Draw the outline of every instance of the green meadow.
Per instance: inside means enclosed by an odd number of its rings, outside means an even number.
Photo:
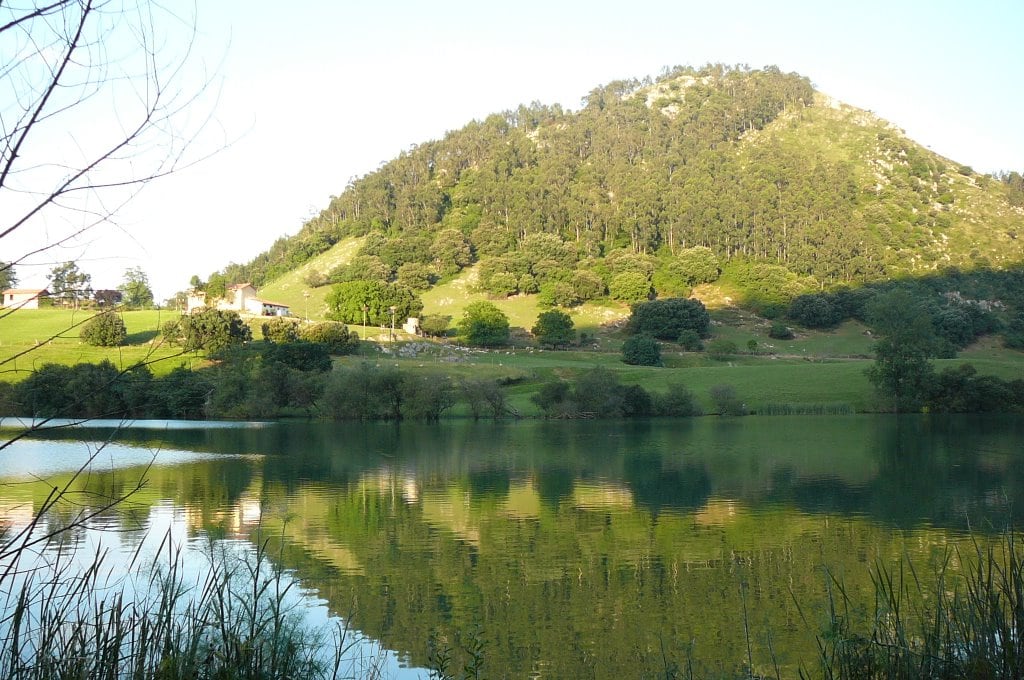
[[[756,410],[767,405],[815,406],[836,405],[859,412],[878,410],[878,404],[864,371],[872,364],[872,337],[866,326],[851,320],[831,330],[816,331],[794,328],[794,339],[778,340],[768,337],[769,321],[733,307],[712,308],[712,340],[723,339],[735,343],[737,354],[712,359],[706,352],[685,352],[672,342],[662,344],[663,367],[639,367],[622,364],[619,352],[626,333],[621,329],[629,311],[624,305],[585,305],[571,313],[578,329],[594,337],[584,348],[557,351],[535,348],[527,332],[541,310],[535,296],[519,296],[494,302],[509,316],[513,331],[513,347],[490,350],[460,348],[456,337],[434,342],[398,332],[394,344],[380,328],[354,326],[362,337],[379,341],[365,344],[359,355],[334,360],[339,367],[363,361],[393,365],[412,373],[446,375],[454,379],[498,379],[504,384],[511,406],[524,417],[540,414],[530,398],[546,382],[558,379],[570,380],[598,366],[614,371],[624,384],[638,384],[651,391],[663,391],[676,382],[687,386],[706,410],[713,411],[708,390],[719,385],[731,385],[749,409]],[[79,340],[79,326],[94,315],[94,311],[45,308],[17,312],[0,319],[0,380],[17,381],[45,362],[70,364],[108,359],[120,368],[147,361],[157,376],[183,364],[197,369],[209,364],[202,354],[183,354],[180,349],[163,343],[157,329],[177,313],[166,309],[122,312],[129,333],[127,345],[116,348],[91,347]],[[1009,380],[1024,376],[1024,353],[1007,350],[994,338],[986,338],[963,351],[957,359],[935,361],[936,370],[970,361],[980,372]],[[456,324],[468,302],[486,298],[474,289],[472,270],[425,293],[425,314],[446,314]],[[309,298],[312,319],[324,318],[321,298]],[[248,320],[255,339],[260,340],[262,318]],[[275,290],[281,299],[290,290],[282,279]]]
[[[180,348],[166,345],[159,334],[160,324],[176,316],[177,312],[166,310],[149,310],[125,311],[121,313],[128,333],[126,345],[114,348],[94,347],[82,342],[79,337],[80,327],[96,314],[96,310],[76,310],[46,307],[35,310],[19,310],[0,318],[0,380],[17,381],[39,366],[46,363],[72,364],[81,363],[95,363],[107,358],[119,368],[126,368],[141,362],[147,362],[155,374],[161,375],[182,364],[199,367],[205,362],[194,354],[182,355]]]

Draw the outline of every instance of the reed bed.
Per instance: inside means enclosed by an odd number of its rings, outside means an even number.
[[[755,408],[756,415],[773,416],[819,415],[833,416],[838,415],[853,415],[857,412],[851,404],[839,402],[831,403],[766,403]]]
[[[1020,637],[1024,624],[1024,563],[1019,536],[1007,532],[995,545],[983,547],[975,541],[972,551],[951,550],[926,583],[907,559],[892,568],[878,562],[871,573],[875,592],[874,614],[866,630],[858,631],[852,621],[853,603],[839,580],[830,579],[829,622],[825,632],[818,637],[820,673],[801,672],[802,677],[886,679],[945,679],[964,678],[1007,679],[1024,677],[1024,646]]]
[[[98,554],[82,568],[70,548],[49,545],[46,564],[7,546],[14,559],[6,564],[0,586],[6,598],[0,623],[0,680],[69,679],[243,679],[381,677],[384,657],[379,653],[367,653],[358,636],[339,622],[324,631],[304,625],[293,589],[295,582],[269,560],[265,542],[250,552],[211,549],[204,555],[207,562],[196,577],[194,549],[187,554],[193,568],[185,570],[186,557],[167,535],[155,559],[142,561],[137,556],[129,576],[107,566],[107,554]]]

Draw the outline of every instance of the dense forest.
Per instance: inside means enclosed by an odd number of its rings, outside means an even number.
[[[283,237],[248,264],[232,264],[209,279],[216,286],[244,280],[260,285],[304,263],[347,236],[370,236],[358,258],[338,271],[314,273],[306,282],[313,286],[356,280],[383,280],[420,291],[478,261],[482,288],[496,296],[540,292],[571,303],[605,295],[628,301],[648,292],[686,294],[691,286],[726,274],[743,286],[753,279],[793,293],[953,268],[1001,267],[1024,258],[1017,232],[1023,224],[1021,175],[984,176],[920,147],[887,122],[816,93],[807,78],[773,68],[713,66],[668,68],[658,79],[616,81],[590,91],[577,112],[535,103],[470,123],[439,140],[422,143],[352,183],[293,237]]]

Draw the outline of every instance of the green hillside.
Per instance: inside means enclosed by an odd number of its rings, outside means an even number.
[[[365,239],[354,237],[348,237],[335,244],[328,250],[309,259],[294,269],[285,272],[275,279],[262,286],[259,291],[261,298],[289,305],[293,315],[318,319],[322,319],[327,309],[325,299],[330,287],[323,286],[315,287],[308,284],[306,280],[314,272],[328,272],[340,265],[348,264],[363,244]]]
[[[289,304],[297,317],[325,318],[332,288],[343,283],[347,322],[357,322],[351,310],[368,303],[365,281],[376,285],[371,326],[383,323],[390,304],[414,314],[448,316],[454,324],[469,301],[491,299],[509,316],[514,329],[530,330],[539,312],[552,306],[568,310],[579,329],[608,337],[636,302],[655,297],[698,297],[710,308],[739,308],[762,319],[777,318],[802,296],[827,294],[839,317],[814,324],[823,327],[863,316],[865,299],[850,292],[916,280],[916,295],[929,300],[934,318],[965,315],[974,306],[993,316],[974,335],[1006,330],[1024,336],[1024,195],[1018,173],[987,177],[918,145],[893,124],[813,90],[806,77],[777,70],[713,65],[699,69],[679,67],[656,79],[617,81],[592,89],[577,112],[536,103],[471,122],[440,139],[424,142],[353,182],[295,236],[281,239],[250,263],[230,265],[212,277],[219,284],[252,280],[264,298]],[[730,334],[742,345],[744,332],[739,328]],[[791,322],[812,323],[789,312]],[[961,348],[971,339],[951,338]]]

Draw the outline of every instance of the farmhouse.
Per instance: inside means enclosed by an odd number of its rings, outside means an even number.
[[[40,299],[49,296],[49,292],[45,289],[8,289],[3,291],[2,296],[2,303],[0,306],[7,308],[30,309],[38,309]]]
[[[259,316],[290,316],[290,306],[283,304],[261,299],[256,296],[257,291],[249,282],[230,286],[224,298],[216,302],[216,309],[231,311]],[[201,291],[191,291],[187,297],[187,313],[191,313],[207,306],[206,294]]]

